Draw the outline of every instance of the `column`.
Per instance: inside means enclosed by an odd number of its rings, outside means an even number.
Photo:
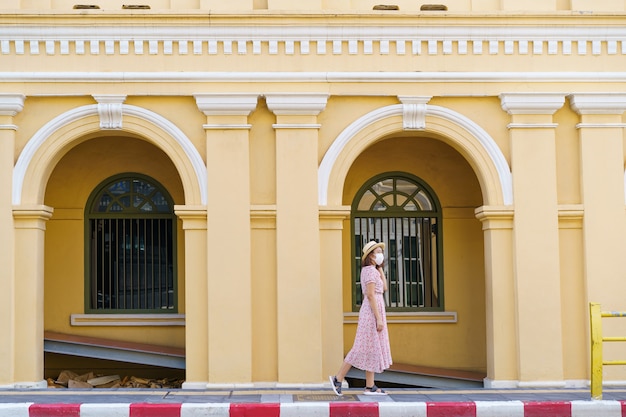
[[[14,358],[14,380],[19,386],[34,387],[46,387],[46,382],[43,378],[44,374],[44,348],[43,344],[44,304],[44,251],[45,223],[52,215],[54,209],[41,205],[21,206],[13,208],[14,226],[14,238],[15,274],[14,289],[14,311],[13,348],[15,353]]]
[[[207,289],[207,260],[206,256],[207,234],[207,215],[205,206],[193,206],[177,205],[174,212],[182,222],[182,226],[184,233],[184,248],[178,248],[185,251],[185,331],[186,379],[183,385],[184,389],[203,389],[207,388],[209,369],[208,336]]]
[[[557,193],[555,124],[552,116],[564,103],[565,95],[548,93],[509,93],[500,95],[502,108],[511,115],[511,122],[508,126],[510,139],[514,205],[514,243],[515,253],[513,261],[517,316],[519,374],[520,386],[563,386],[563,360],[559,246],[558,199]]]
[[[251,259],[250,179],[249,132],[248,116],[257,106],[258,94],[194,94],[198,107],[207,117],[207,122],[204,126],[206,133],[206,148],[207,178],[209,201],[207,207],[207,255],[210,267],[208,272],[209,368],[209,383],[243,383],[252,381],[252,316]]]
[[[577,93],[569,97],[572,109],[580,115],[580,122],[577,126],[579,134],[580,148],[581,196],[584,209],[583,232],[584,271],[588,301],[601,303],[603,310],[622,310],[625,306],[624,298],[626,269],[624,262],[626,253],[624,217],[624,162],[623,137],[625,124],[622,117],[626,107],[626,94],[598,93]]]
[[[320,265],[322,320],[322,367],[324,375],[334,375],[343,360],[343,288],[342,284],[343,270],[343,233],[344,223],[350,219],[350,206],[332,207],[324,206],[319,208],[320,234]]]
[[[276,116],[275,132],[276,138],[276,205],[277,251],[278,373],[279,383],[318,383],[324,379],[322,372],[322,356],[320,254],[319,214],[317,177],[318,165],[318,128],[317,115],[325,108],[328,94],[283,93],[266,95],[267,106]]]
[[[517,351],[518,341],[516,327],[512,324],[516,323],[515,300],[515,285],[513,277],[513,211],[512,207],[483,206],[476,209],[476,217],[481,221],[484,234],[485,268],[487,357],[487,375],[484,383],[486,388],[513,388],[517,386],[518,376],[518,358]]]
[[[14,303],[15,280],[14,269],[14,231],[12,209],[12,183],[15,154],[15,133],[18,128],[13,121],[13,117],[23,109],[25,97],[19,94],[0,94],[0,235],[3,241],[0,252],[0,264],[3,268],[0,272],[0,285],[3,290],[0,293],[0,334],[11,335],[15,326]],[[13,382],[15,353],[12,338],[3,336],[0,340],[0,387]]]

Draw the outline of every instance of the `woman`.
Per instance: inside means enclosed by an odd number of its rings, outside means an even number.
[[[392,364],[387,326],[386,322],[385,305],[383,294],[387,289],[387,284],[383,269],[384,256],[383,252],[385,244],[370,240],[363,249],[362,264],[360,280],[364,298],[360,309],[354,345],[346,357],[338,373],[334,376],[329,377],[335,395],[341,396],[342,381],[352,366],[365,371],[366,381],[365,395],[387,395],[385,391],[377,387],[374,382],[374,373],[381,373]]]

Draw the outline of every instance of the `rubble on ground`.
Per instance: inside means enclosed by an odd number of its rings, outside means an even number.
[[[184,380],[180,379],[171,379],[167,378],[159,379],[150,379],[131,376],[120,377],[119,375],[97,375],[92,372],[86,374],[80,375],[72,371],[63,370],[56,379],[51,378],[47,378],[48,388],[150,388],[154,389],[161,388],[181,388]]]

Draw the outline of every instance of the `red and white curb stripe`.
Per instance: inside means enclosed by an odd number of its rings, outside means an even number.
[[[477,401],[473,402],[315,402],[279,403],[169,403],[53,404],[18,403],[0,403],[0,416],[21,417],[206,417],[405,417],[593,417],[626,417],[626,401]]]

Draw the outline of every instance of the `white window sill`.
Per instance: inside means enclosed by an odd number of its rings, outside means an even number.
[[[437,323],[457,323],[457,312],[446,311],[444,312],[421,312],[417,313],[409,312],[387,312],[386,316],[388,324],[414,324]],[[358,312],[350,312],[348,313],[344,313],[344,324],[356,324],[358,321]]]
[[[71,314],[70,319],[71,326],[185,326],[185,314]]]

